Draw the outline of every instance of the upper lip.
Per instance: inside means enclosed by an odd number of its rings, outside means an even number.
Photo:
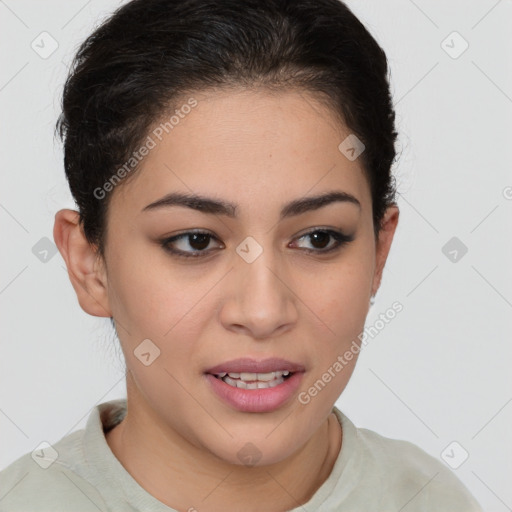
[[[228,373],[240,373],[244,372],[251,373],[266,373],[278,371],[289,371],[290,373],[299,372],[304,372],[305,370],[304,366],[281,358],[270,358],[258,361],[250,358],[239,358],[219,364],[208,369],[205,373],[213,374]]]

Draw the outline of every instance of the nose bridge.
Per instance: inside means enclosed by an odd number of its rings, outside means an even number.
[[[281,264],[278,253],[274,249],[269,235],[265,238],[261,235],[262,244],[252,237],[247,237],[236,249],[235,269],[232,275],[234,281],[232,301],[228,309],[229,314],[223,318],[230,323],[248,329],[253,337],[267,336],[283,325],[293,322],[296,318],[292,291],[285,285],[287,278],[283,275],[285,266]]]
[[[265,239],[264,245],[259,243],[253,237],[249,237],[237,247],[237,251],[242,261],[238,261],[238,271],[237,273],[240,277],[240,287],[239,292],[244,301],[248,299],[256,301],[262,301],[260,307],[267,303],[272,302],[275,308],[276,300],[280,302],[283,291],[281,288],[281,283],[275,274],[279,272],[276,268],[279,266],[276,255],[269,237]]]

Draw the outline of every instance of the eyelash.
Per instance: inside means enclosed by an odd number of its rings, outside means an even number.
[[[160,241],[162,248],[167,252],[179,258],[199,258],[204,257],[212,252],[212,250],[196,251],[190,253],[170,248],[169,244],[185,238],[191,235],[207,235],[210,241],[212,239],[216,239],[216,237],[209,233],[204,231],[189,231]],[[301,235],[298,239],[302,239],[317,233],[325,233],[330,235],[335,241],[334,246],[328,249],[301,249],[308,254],[324,254],[333,252],[341,248],[341,247],[354,240],[354,235],[347,235],[343,233],[329,229],[322,229],[316,228]]]

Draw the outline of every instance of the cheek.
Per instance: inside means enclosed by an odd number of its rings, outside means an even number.
[[[155,262],[143,265],[134,264],[138,256],[133,252],[134,261],[120,261],[109,277],[109,281],[114,299],[113,313],[117,323],[118,332],[127,365],[141,389],[151,390],[156,393],[162,390],[179,403],[183,390],[173,378],[173,376],[182,382],[190,378],[190,368],[201,341],[204,337],[204,325],[214,309],[212,302],[214,294],[208,293],[219,279],[214,276],[198,278],[196,274],[179,271],[170,272],[168,266]],[[150,365],[145,366],[148,356],[141,355],[149,353]]]
[[[316,338],[321,345],[320,350],[314,351],[315,367],[307,382],[302,404],[311,404],[319,414],[327,414],[329,405],[335,402],[346,386],[354,370],[360,350],[360,335],[363,331],[369,307],[369,297],[373,275],[371,251],[355,251],[348,257],[322,277],[323,273],[317,273],[314,280],[312,276],[307,284],[309,289],[308,303],[321,321],[323,335]]]
[[[318,316],[331,330],[333,341],[338,344],[349,336],[357,335],[363,328],[369,306],[369,298],[373,274],[370,265],[362,259],[353,263],[348,263],[334,267],[322,280],[322,274],[320,273],[310,279],[308,283],[308,301]]]
[[[134,340],[141,338],[156,338],[164,340],[170,338],[175,330],[181,328],[182,324],[190,324],[195,315],[190,315],[212,285],[208,279],[196,279],[192,282],[186,279],[186,273],[177,271],[170,272],[171,267],[157,258],[153,259],[148,258],[148,254],[137,254],[135,249],[131,249],[127,251],[131,258],[116,258],[116,254],[112,255],[112,261],[118,262],[109,273],[109,300],[115,317],[125,326],[130,338]]]

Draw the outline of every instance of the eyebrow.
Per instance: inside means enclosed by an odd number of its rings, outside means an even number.
[[[238,206],[233,203],[208,197],[201,196],[194,194],[174,193],[170,193],[165,196],[150,204],[144,207],[142,212],[167,207],[179,206],[188,208],[202,212],[202,213],[227,216],[235,219]],[[311,211],[316,210],[333,203],[338,202],[349,203],[354,204],[361,209],[361,204],[357,198],[347,192],[341,191],[333,191],[324,194],[297,199],[285,204],[282,208],[280,214],[280,220],[302,214]]]

